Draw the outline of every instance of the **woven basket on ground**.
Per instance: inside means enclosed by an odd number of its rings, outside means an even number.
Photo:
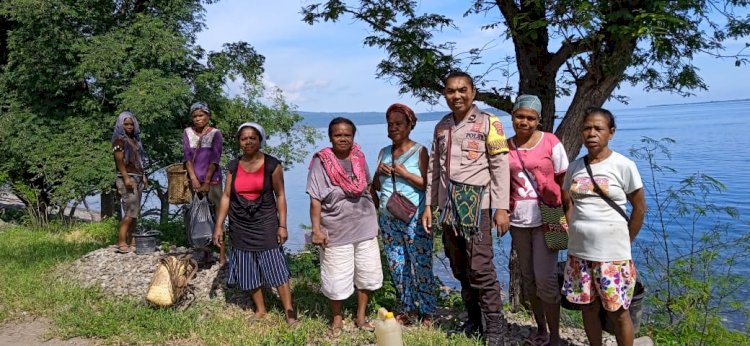
[[[170,204],[185,204],[190,203],[192,195],[189,187],[189,183],[187,171],[182,163],[176,163],[166,167],[165,171],[166,171],[168,183],[168,200]]]
[[[146,295],[146,300],[155,305],[161,307],[168,307],[177,303],[185,292],[188,286],[197,273],[197,265],[196,261],[187,256],[180,258],[173,256],[170,256],[160,259],[159,263],[150,283]]]

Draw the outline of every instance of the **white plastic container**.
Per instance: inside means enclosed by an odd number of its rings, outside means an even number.
[[[375,321],[375,332],[377,340],[377,346],[403,346],[402,331],[401,325],[395,320],[393,313],[381,308],[378,312],[378,320]]]

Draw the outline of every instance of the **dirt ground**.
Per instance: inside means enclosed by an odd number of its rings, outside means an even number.
[[[26,318],[28,319],[17,321],[13,321],[0,326],[0,346],[11,345],[25,345],[32,346],[40,345],[49,346],[84,346],[96,344],[90,340],[79,338],[75,338],[67,340],[50,339],[46,336],[51,325],[48,320],[41,318]]]

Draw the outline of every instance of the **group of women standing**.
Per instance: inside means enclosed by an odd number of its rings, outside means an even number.
[[[633,297],[637,273],[631,255],[631,244],[641,228],[645,213],[645,199],[640,175],[634,162],[610,149],[608,145],[616,131],[615,118],[607,109],[593,107],[586,110],[580,133],[588,153],[569,164],[565,150],[559,140],[551,133],[539,131],[541,103],[536,96],[522,95],[517,98],[513,108],[512,119],[515,136],[509,139],[512,207],[511,228],[512,244],[518,255],[525,292],[530,301],[533,314],[538,327],[536,333],[529,337],[529,343],[539,345],[560,345],[559,329],[561,292],[557,279],[557,250],[550,250],[545,244],[541,205],[556,207],[564,204],[569,227],[568,258],[565,269],[562,296],[572,303],[581,305],[585,329],[590,345],[602,345],[602,327],[598,313],[603,307],[614,322],[618,345],[633,345],[633,326],[628,310]],[[630,216],[623,212],[628,202],[632,205]]]
[[[632,299],[636,273],[629,249],[643,222],[645,203],[641,180],[635,163],[607,147],[616,130],[614,115],[602,108],[587,109],[580,134],[589,153],[569,164],[563,146],[553,133],[540,131],[541,102],[535,95],[519,95],[511,113],[515,135],[507,140],[510,183],[510,229],[513,246],[518,253],[524,289],[529,298],[538,330],[526,341],[536,345],[560,345],[559,329],[561,292],[557,282],[557,252],[545,245],[541,203],[555,208],[564,205],[569,226],[569,248],[562,295],[571,302],[582,305],[584,324],[591,345],[600,345],[602,328],[598,317],[601,307],[614,319],[618,344],[633,344],[633,329],[627,310]],[[356,292],[358,306],[354,322],[361,330],[373,330],[366,318],[366,306],[371,293],[382,286],[383,276],[378,238],[379,230],[388,267],[401,302],[399,319],[403,324],[419,322],[429,327],[436,305],[436,285],[432,269],[432,234],[418,219],[433,211],[425,208],[429,156],[427,149],[409,137],[418,121],[414,111],[404,104],[392,104],[385,113],[390,144],[380,150],[372,177],[361,147],[355,143],[356,125],[347,118],[334,118],[327,129],[331,146],[317,152],[309,164],[306,192],[310,196],[311,243],[320,246],[321,292],[329,299],[332,313],[330,336],[340,335],[343,325],[342,302]],[[266,139],[262,125],[250,122],[240,125],[236,134],[243,155],[227,164],[225,187],[221,190],[222,173],[219,167],[222,142],[221,132],[208,126],[209,109],[203,103],[191,106],[192,128],[185,129],[183,144],[192,189],[207,193],[218,209],[213,242],[223,250],[225,217],[229,216],[229,237],[232,247],[228,268],[228,283],[250,292],[256,307],[255,319],[266,315],[261,285],[277,287],[289,324],[296,323],[289,284],[290,274],[282,246],[288,237],[283,169],[279,161],[261,150]],[[137,119],[126,111],[118,117],[113,143],[118,172],[118,185],[126,209],[118,250],[127,251],[127,229],[132,225],[130,205],[147,181],[142,170],[142,156]],[[407,216],[393,211],[391,203],[410,210]],[[629,201],[632,207],[629,217],[623,210]]]

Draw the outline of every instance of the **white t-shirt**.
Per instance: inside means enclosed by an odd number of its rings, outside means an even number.
[[[627,221],[595,192],[582,158],[579,158],[570,164],[565,176],[563,187],[569,194],[574,204],[572,215],[569,221],[569,234],[568,253],[579,258],[592,261],[605,262],[631,259],[631,246]],[[643,187],[640,175],[634,162],[615,151],[610,156],[604,160],[590,165],[594,178],[604,193],[620,206],[626,213],[627,195]]]

